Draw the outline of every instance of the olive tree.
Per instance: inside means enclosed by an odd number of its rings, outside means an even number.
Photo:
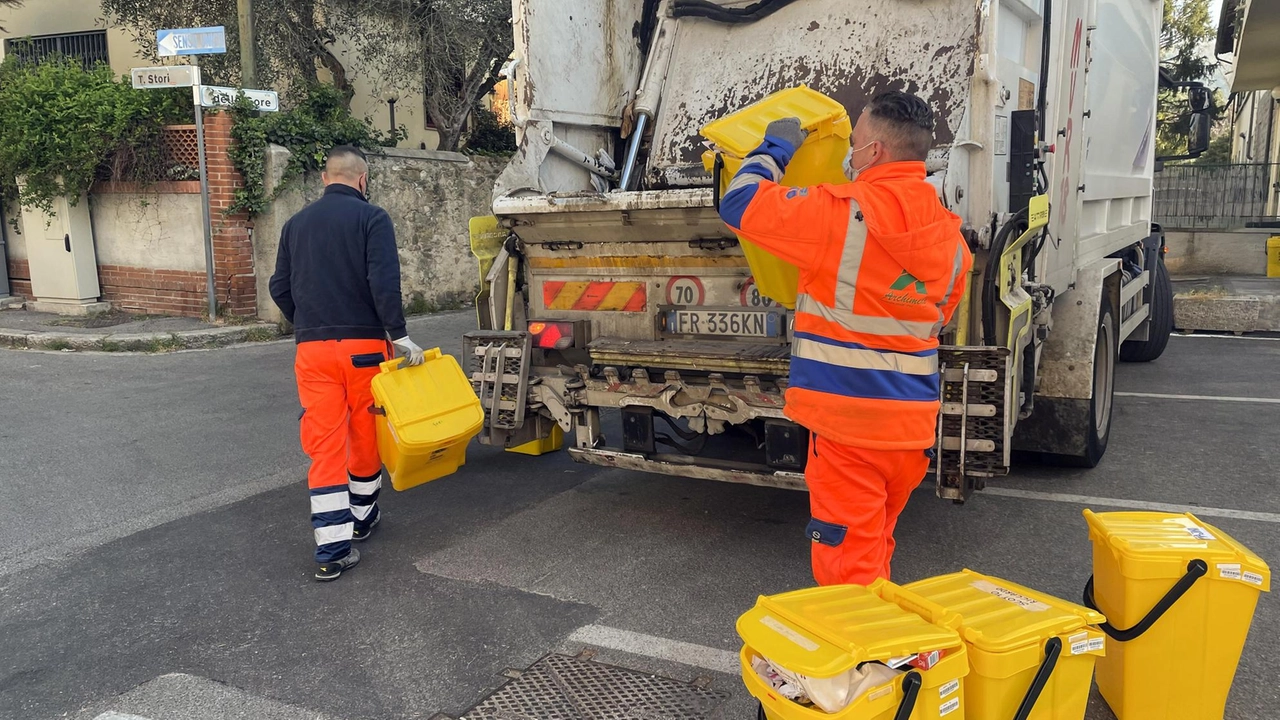
[[[482,98],[490,92],[498,71],[512,51],[511,0],[330,0],[337,8],[344,26],[358,29],[352,35],[353,44],[373,72],[366,74],[385,91],[423,92],[428,115],[440,134],[440,150],[458,150],[469,117]]]

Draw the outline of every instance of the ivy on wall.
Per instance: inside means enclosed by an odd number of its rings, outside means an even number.
[[[188,92],[165,90],[135,90],[103,64],[87,70],[79,60],[51,59],[35,64],[11,56],[0,65],[0,195],[9,200],[16,199],[24,206],[51,212],[53,200],[65,195],[74,205],[99,177],[141,181],[168,179],[176,168],[169,168],[159,139],[163,126],[191,121],[191,100]]]
[[[275,113],[258,113],[250,102],[243,100],[231,109],[235,122],[231,133],[235,142],[230,152],[231,160],[244,179],[244,185],[237,193],[231,212],[245,212],[256,214],[264,211],[274,196],[266,186],[265,163],[268,144],[277,144],[290,150],[292,154],[276,194],[290,182],[308,171],[322,169],[328,150],[337,145],[352,145],[366,149],[382,146],[393,146],[405,136],[402,128],[393,134],[382,133],[367,122],[353,117],[345,107],[341,93],[331,86],[321,85],[310,89],[295,108]]]

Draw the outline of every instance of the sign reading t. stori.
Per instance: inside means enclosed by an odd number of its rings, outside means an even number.
[[[226,53],[226,40],[224,26],[181,29],[159,29],[156,34],[157,38],[158,54],[162,57]]]
[[[132,86],[136,89],[155,89],[181,87],[189,87],[200,84],[200,75],[198,67],[185,65],[176,66],[136,68],[131,69]]]

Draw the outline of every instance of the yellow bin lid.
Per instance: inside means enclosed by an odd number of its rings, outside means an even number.
[[[702,128],[702,135],[725,153],[738,158],[744,158],[761,144],[768,124],[775,120],[791,117],[799,118],[803,128],[810,132],[810,141],[836,135],[847,138],[851,135],[852,127],[845,108],[841,104],[821,93],[802,85],[772,94],[752,105],[710,123]]]
[[[885,580],[878,580],[869,587],[849,585],[819,587],[759,598],[755,607],[740,617],[737,623],[737,631],[747,645],[790,671],[815,678],[833,677],[866,661],[883,660],[936,650],[958,648],[963,644],[953,628],[956,619],[922,599]],[[934,624],[907,607],[924,610],[944,624]]]
[[[1036,591],[1008,581],[987,576],[966,569],[961,572],[919,581],[906,586],[909,590],[961,616],[961,632],[964,640],[983,652],[1004,653],[1030,646],[1039,646],[1049,638],[1075,632],[1087,626],[1105,622],[1105,617],[1099,612]]]
[[[1180,578],[1186,573],[1188,563],[1195,559],[1203,560],[1209,565],[1208,578],[1243,582],[1264,591],[1270,591],[1270,573],[1268,565],[1253,552],[1217,528],[1203,522],[1190,513],[1124,512],[1094,513],[1086,508],[1084,516],[1090,528],[1090,536],[1095,545],[1109,548],[1118,561],[1122,575],[1132,579]]]
[[[415,448],[449,445],[474,436],[483,425],[483,411],[469,380],[455,359],[436,348],[426,351],[426,362],[416,367],[400,367],[401,360],[392,360],[381,365],[382,372],[372,379],[372,391],[376,402],[386,413],[388,422],[401,446]]]

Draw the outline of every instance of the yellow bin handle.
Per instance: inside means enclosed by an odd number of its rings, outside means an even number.
[[[1187,571],[1141,621],[1132,627],[1124,630],[1119,629],[1105,622],[1099,626],[1109,637],[1120,642],[1128,642],[1141,636],[1163,616],[1199,579],[1208,573],[1208,565],[1203,559],[1192,559],[1188,565]],[[1094,581],[1092,575],[1086,584],[1083,596],[1083,604],[1090,609],[1099,610],[1094,597]]]
[[[384,362],[379,365],[381,373],[388,373],[404,368],[405,357],[395,357],[390,360]],[[443,354],[439,347],[430,349],[424,351],[424,363],[440,359]]]

